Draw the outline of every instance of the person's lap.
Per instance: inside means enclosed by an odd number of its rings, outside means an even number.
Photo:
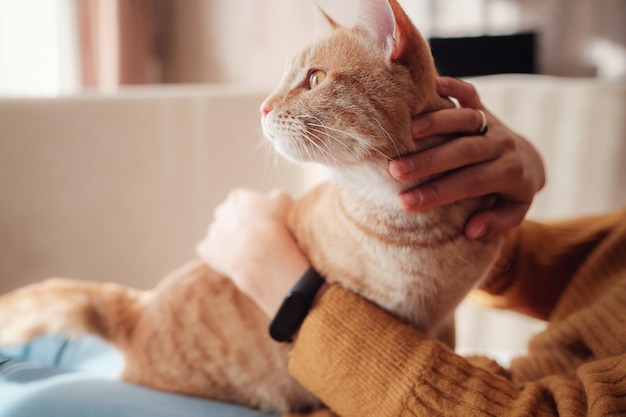
[[[0,348],[0,417],[31,417],[35,416],[60,417],[86,416],[93,417],[120,417],[133,416],[170,417],[182,415],[189,417],[199,416],[268,417],[268,414],[238,406],[197,398],[162,392],[117,380],[122,367],[122,359],[118,352],[97,339],[85,338],[70,341],[60,337],[43,337],[23,346]]]

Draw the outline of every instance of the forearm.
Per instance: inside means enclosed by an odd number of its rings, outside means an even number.
[[[368,302],[340,287],[332,286],[313,308],[302,326],[291,356],[289,367],[291,373],[308,389],[322,400],[334,413],[324,412],[319,416],[364,417],[380,417],[408,415],[438,415],[443,417],[494,416],[519,417],[532,414],[537,416],[586,415],[585,401],[596,402],[603,395],[601,391],[590,393],[592,386],[598,382],[581,371],[579,380],[575,370],[578,363],[572,363],[572,369],[534,381],[514,384],[506,371],[485,357],[466,358],[460,357],[440,343],[427,338]],[[619,366],[599,361],[585,365],[585,371],[591,375],[599,375],[607,369],[623,372],[626,357],[618,358],[612,357],[609,361],[619,362]],[[537,366],[541,364],[542,358],[530,360]],[[596,411],[588,415],[604,415]]]
[[[290,371],[306,387],[318,396],[335,412],[343,417],[356,416],[400,416],[406,409],[425,410],[434,406],[438,411],[447,410],[443,415],[460,416],[458,399],[470,391],[460,393],[470,384],[486,390],[485,397],[494,399],[494,406],[517,394],[516,388],[503,377],[473,366],[465,359],[456,355],[439,342],[425,337],[407,325],[390,316],[382,310],[341,287],[333,286],[323,296],[304,322],[295,345],[290,362]],[[473,393],[469,403],[477,401]]]
[[[519,227],[508,234],[503,251],[494,269],[494,274],[479,290],[472,294],[474,299],[485,305],[514,310],[527,315],[545,320],[549,319],[551,312],[563,291],[589,254],[626,215],[626,211],[620,211],[609,215],[548,223],[541,223],[526,221]]]
[[[398,415],[397,407],[403,403],[407,392],[414,383],[413,379],[424,359],[410,360],[415,353],[414,346],[425,340],[417,332],[408,332],[412,340],[399,343],[395,340],[399,332],[387,328],[388,319],[384,316],[380,317],[376,309],[370,311],[368,303],[338,286],[332,286],[311,311],[300,330],[292,355],[290,372],[342,416],[353,415],[369,416]],[[362,318],[372,315],[367,332],[354,331],[363,327]],[[388,383],[388,371],[394,375],[394,384],[390,387]],[[355,361],[355,357],[369,359]],[[353,414],[353,410],[362,410]],[[369,358],[376,358],[373,363]]]

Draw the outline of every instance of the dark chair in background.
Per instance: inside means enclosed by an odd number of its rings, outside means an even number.
[[[491,36],[462,37],[446,38],[434,37],[429,40],[436,65],[441,75],[457,77],[464,77],[508,73],[521,73],[532,74],[537,73],[536,63],[537,37],[535,33],[520,33],[518,34]]]

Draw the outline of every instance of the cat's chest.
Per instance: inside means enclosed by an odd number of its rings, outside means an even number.
[[[299,243],[315,267],[331,282],[337,282],[393,310],[401,308],[403,303],[413,303],[413,293],[420,292],[420,297],[434,289],[432,282],[439,271],[446,268],[438,251],[457,237],[433,234],[426,236],[403,227],[381,213],[355,206],[340,195],[340,190],[330,184],[315,189],[297,202],[290,220],[292,230]]]
[[[440,318],[440,311],[451,309],[485,272],[494,258],[496,246],[465,239],[462,232],[462,221],[456,226],[445,220],[451,218],[448,214],[438,218],[406,223],[391,213],[381,213],[363,206],[357,201],[343,199],[339,189],[332,184],[324,184],[307,194],[295,204],[290,219],[290,226],[300,245],[316,269],[332,283],[336,282],[361,295],[421,328],[428,326]]]

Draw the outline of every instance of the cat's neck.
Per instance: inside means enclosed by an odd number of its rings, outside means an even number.
[[[367,168],[347,168],[335,173],[334,182],[337,187],[335,197],[345,213],[349,213],[352,220],[371,230],[378,236],[383,236],[406,241],[411,241],[423,239],[427,241],[433,237],[444,237],[449,240],[454,236],[462,236],[465,225],[471,214],[484,207],[488,202],[482,198],[471,198],[447,205],[424,210],[412,211],[406,211],[401,202],[400,193],[407,190],[419,181],[397,181],[389,175],[386,163],[374,170],[371,166]]]
[[[397,227],[403,227],[408,229],[415,228],[421,229],[428,224],[440,224],[442,216],[446,218],[449,226],[460,230],[466,222],[468,216],[477,209],[485,204],[481,199],[469,199],[455,204],[453,209],[449,207],[440,207],[433,209],[409,212],[404,209],[400,197],[401,193],[434,179],[443,174],[412,180],[398,180],[392,177],[388,170],[389,160],[382,158],[364,165],[341,166],[331,169],[331,178],[341,189],[341,194],[347,205],[351,205],[354,209],[370,216],[373,213],[379,213]],[[438,136],[419,140],[422,144],[429,142],[428,148],[448,139],[442,136]]]
[[[390,159],[380,156],[377,160],[362,164],[331,167],[331,175],[333,180],[347,190],[356,194],[373,205],[388,210],[401,210],[399,194],[426,182],[435,177],[422,178],[411,180],[398,180],[392,177],[388,169]],[[434,136],[416,141],[415,148],[406,150],[404,154],[406,155],[433,147],[447,140],[445,136]]]
[[[392,178],[388,171],[386,161],[377,161],[377,163],[364,166],[351,166],[336,168],[331,171],[331,178],[346,192],[354,195],[373,207],[387,211],[398,211],[402,209],[400,203],[399,194],[406,189],[410,188],[411,182],[404,183]]]
[[[356,193],[371,204],[385,210],[404,211],[400,203],[399,195],[403,192],[434,179],[446,173],[437,174],[426,178],[420,178],[413,180],[397,180],[392,177],[388,170],[389,159],[380,158],[378,160],[363,166],[353,166],[337,167],[333,170],[335,179],[340,184],[344,186],[349,190]],[[436,89],[428,90],[436,93],[429,98],[421,97],[416,101],[423,106],[414,106],[414,112],[412,118],[435,111],[457,107],[449,98],[438,96]],[[439,145],[451,139],[455,135],[434,135],[434,136],[413,140],[403,141],[402,155],[408,155],[414,153],[421,152]],[[394,155],[390,157],[399,157]]]

